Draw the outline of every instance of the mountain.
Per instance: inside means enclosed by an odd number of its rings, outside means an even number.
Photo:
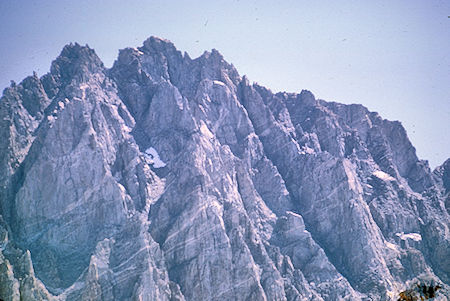
[[[67,45],[51,66],[50,72],[40,78],[35,74],[4,90],[0,103],[0,298],[7,300],[397,300],[398,294],[410,284],[425,279],[443,286],[440,295],[448,294],[450,281],[450,177],[450,160],[432,172],[425,161],[419,160],[400,122],[386,120],[361,105],[346,105],[317,99],[307,89],[299,93],[274,93],[242,76],[215,49],[193,59],[177,50],[171,42],[151,36],[141,47],[122,49],[112,68],[106,68],[92,49],[76,44]]]

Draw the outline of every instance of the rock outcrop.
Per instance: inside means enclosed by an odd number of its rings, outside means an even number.
[[[400,123],[386,120],[360,105],[345,105],[316,99],[311,92],[304,90],[300,94],[276,93],[248,81],[214,49],[193,60],[180,52],[167,40],[151,37],[140,47],[121,50],[113,68],[107,69],[91,48],[74,44],[67,45],[52,65],[49,73],[40,78],[36,74],[4,90],[0,103],[0,298],[7,300],[394,300],[410,281],[425,277],[443,285],[440,295],[444,298],[450,284],[450,239],[449,224],[450,159],[432,173],[426,161],[419,160]]]

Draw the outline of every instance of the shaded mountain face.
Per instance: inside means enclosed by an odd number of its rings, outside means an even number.
[[[50,73],[40,78],[35,74],[4,90],[0,103],[0,297],[6,300],[394,300],[407,284],[418,279],[428,279],[443,286],[442,296],[450,283],[449,183],[450,161],[431,172],[426,161],[419,160],[401,124],[384,119],[360,105],[346,105],[318,100],[308,91],[275,94],[243,77],[215,49],[194,60],[178,51],[171,42],[151,36],[142,47],[122,49],[113,67],[107,70],[91,48],[69,44],[52,64]]]

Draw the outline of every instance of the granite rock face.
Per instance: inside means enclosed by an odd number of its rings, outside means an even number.
[[[177,50],[171,42],[151,36],[141,47],[121,50],[113,67],[107,70],[91,48],[75,44],[67,45],[52,65],[49,73],[40,78],[36,74],[4,90],[0,103],[0,298],[7,300],[394,300],[407,283],[425,277],[442,284],[444,296],[450,282],[449,160],[432,173],[426,161],[419,160],[400,123],[386,120],[360,105],[346,105],[318,100],[306,89],[299,94],[276,93],[248,81],[214,49],[193,60]]]

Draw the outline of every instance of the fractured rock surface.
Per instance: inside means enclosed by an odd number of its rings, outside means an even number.
[[[386,120],[360,105],[346,105],[318,100],[306,89],[300,93],[276,93],[248,81],[214,49],[193,60],[180,52],[167,40],[151,37],[140,47],[121,50],[113,68],[107,69],[92,49],[76,44],[67,45],[52,65],[49,73],[40,78],[36,74],[4,90],[0,103],[0,298],[7,300],[394,300],[407,283],[422,277],[442,283],[444,296],[450,282],[450,179],[450,159],[432,173],[426,161],[419,160],[400,123]]]

